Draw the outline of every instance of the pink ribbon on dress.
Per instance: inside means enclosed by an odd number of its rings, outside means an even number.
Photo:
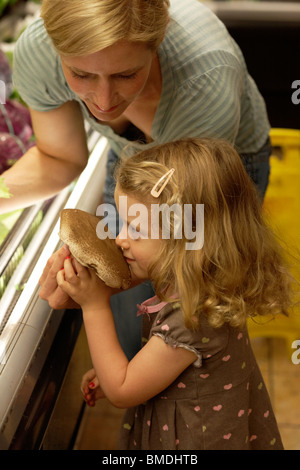
[[[153,297],[148,299],[141,304],[137,304],[137,316],[139,316],[143,314],[147,314],[149,318],[151,313],[156,313],[161,310],[164,306],[168,304],[168,302],[161,302],[153,304],[154,302],[159,300],[157,296],[156,295]],[[175,297],[175,294],[174,296],[171,297]]]

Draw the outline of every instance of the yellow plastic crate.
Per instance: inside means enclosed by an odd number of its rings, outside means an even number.
[[[296,280],[300,283],[300,203],[300,130],[286,129],[272,129],[270,134],[273,150],[271,158],[271,169],[270,180],[264,203],[264,210],[268,220],[275,232],[292,256],[293,263],[292,268],[292,273]],[[274,319],[263,317],[257,317],[248,321],[248,325],[250,337],[281,337],[286,339],[288,352],[290,356],[294,350],[291,344],[296,340],[300,340],[300,306],[294,306],[290,313],[289,317],[281,315]],[[289,255],[288,260],[292,258]]]

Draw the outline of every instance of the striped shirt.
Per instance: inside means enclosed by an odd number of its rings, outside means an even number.
[[[206,137],[223,138],[234,144],[240,153],[253,153],[259,150],[266,141],[270,128],[264,102],[254,82],[248,73],[241,51],[228,33],[225,27],[209,9],[196,0],[171,0],[170,20],[165,37],[158,50],[162,76],[162,93],[152,126],[151,135],[153,142],[148,144],[134,143],[134,149],[138,150],[154,144],[176,140],[182,137]],[[27,28],[18,41],[14,53],[13,82],[23,99],[29,106],[38,111],[47,111],[58,107],[67,101],[74,100],[79,101],[84,117],[91,126],[107,138],[113,150],[119,155],[128,141],[115,133],[109,126],[102,125],[90,115],[85,105],[69,87],[64,76],[60,59],[53,46],[40,18]]]

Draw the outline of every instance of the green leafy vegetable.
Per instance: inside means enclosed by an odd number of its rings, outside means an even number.
[[[0,198],[10,198],[12,195],[9,191],[5,184],[4,179],[3,177],[0,177]]]

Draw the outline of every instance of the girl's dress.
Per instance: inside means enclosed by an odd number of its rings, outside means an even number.
[[[259,450],[283,449],[282,443],[268,393],[250,345],[247,328],[235,329],[226,324],[220,328],[211,328],[205,319],[200,317],[198,330],[187,329],[184,325],[179,303],[157,303],[157,298],[153,297],[139,307],[143,314],[143,342],[147,341],[152,335],[156,335],[173,347],[184,347],[196,352],[197,359],[167,388],[145,403],[127,410],[124,417],[119,440],[119,449],[168,450]]]

